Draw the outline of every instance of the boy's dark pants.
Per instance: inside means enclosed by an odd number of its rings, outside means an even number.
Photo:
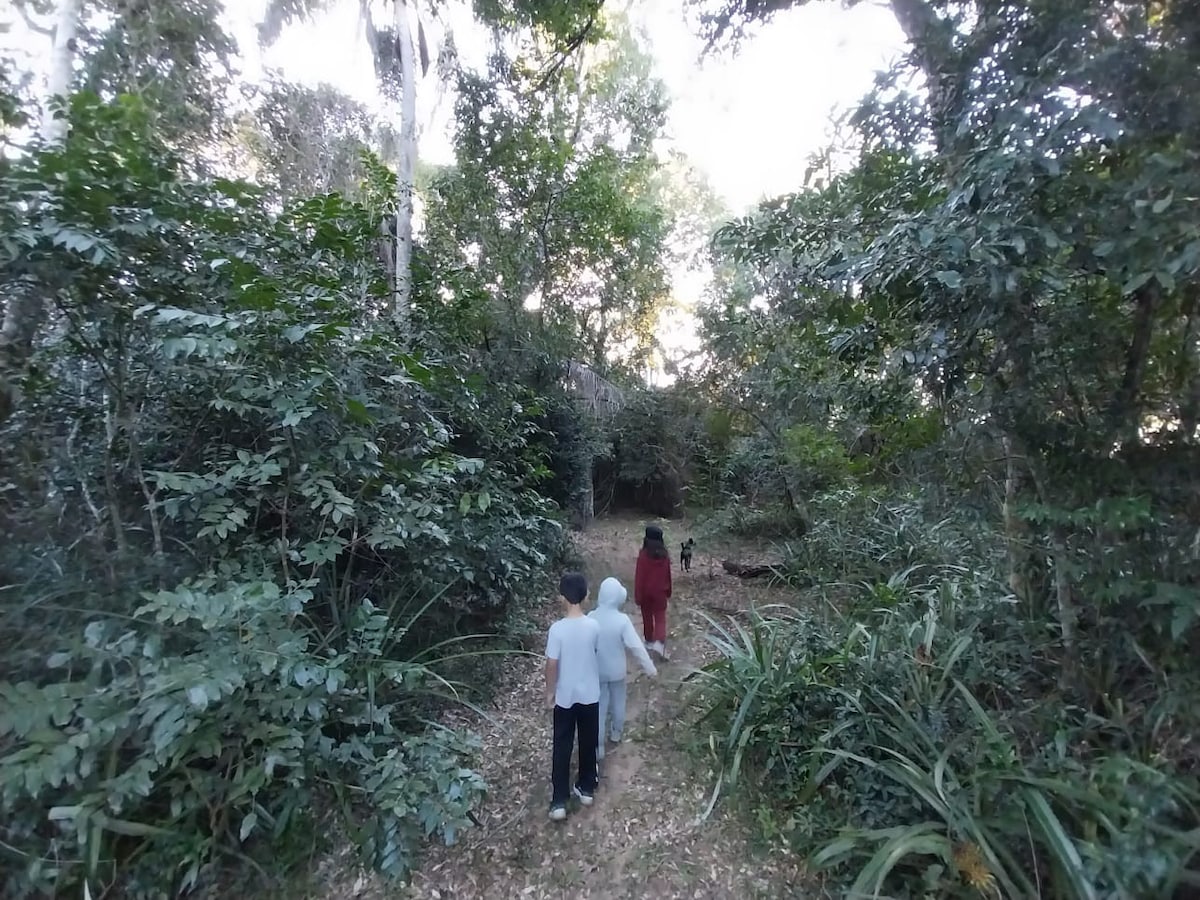
[[[599,703],[587,704],[576,704],[569,708],[555,706],[553,712],[552,805],[566,805],[571,792],[570,775],[570,763],[577,736],[579,751],[579,769],[576,784],[582,791],[593,793],[597,785],[597,753],[599,726]]]

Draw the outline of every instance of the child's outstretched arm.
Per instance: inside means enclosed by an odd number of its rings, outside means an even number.
[[[657,670],[642,641],[638,636],[630,617],[625,615],[621,633],[623,643],[634,655],[644,672],[652,676],[657,676]]]

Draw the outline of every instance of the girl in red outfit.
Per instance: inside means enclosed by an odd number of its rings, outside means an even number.
[[[642,613],[644,636],[647,648],[654,651],[664,659],[668,659],[665,647],[666,633],[666,612],[668,601],[672,593],[671,568],[670,559],[664,543],[662,530],[655,526],[647,526],[643,544],[637,560],[634,589],[634,598]]]

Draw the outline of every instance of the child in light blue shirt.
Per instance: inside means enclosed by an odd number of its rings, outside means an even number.
[[[567,817],[567,803],[572,792],[585,807],[592,804],[598,777],[596,754],[600,692],[598,662],[599,626],[583,613],[582,605],[588,594],[586,578],[580,573],[566,573],[561,579],[559,589],[565,615],[550,627],[547,638],[545,671],[546,705],[553,708],[552,795],[549,817],[556,822]],[[573,788],[570,783],[570,766],[577,735],[579,755],[578,776]]]

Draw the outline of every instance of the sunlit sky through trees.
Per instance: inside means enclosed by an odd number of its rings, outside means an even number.
[[[728,54],[700,62],[701,43],[684,20],[679,0],[630,2],[630,15],[650,39],[647,45],[672,96],[669,139],[701,169],[724,200],[737,212],[761,198],[797,187],[809,156],[829,142],[831,116],[848,108],[869,89],[874,73],[903,53],[904,38],[889,8],[865,2],[847,11],[838,2],[814,3],[778,16],[767,29],[746,43],[736,58]],[[254,24],[261,16],[263,0],[248,0],[231,7],[230,22],[247,57],[249,77],[260,63],[282,69],[288,77],[306,84],[328,83],[367,103],[376,96],[372,64],[358,33],[357,4],[341,4],[312,23],[290,27],[275,47],[259,57],[253,35]],[[462,4],[451,4],[455,35],[461,59],[470,66],[483,66],[491,37],[473,25]],[[421,156],[431,163],[452,162],[449,129],[449,100],[441,109],[440,132],[423,136]]]
[[[673,100],[663,149],[676,149],[688,157],[734,214],[761,199],[800,187],[810,156],[830,144],[834,120],[869,90],[875,72],[889,65],[904,51],[904,37],[887,5],[865,2],[847,10],[838,2],[814,2],[775,17],[771,25],[744,43],[738,53],[701,59],[702,43],[685,21],[680,0],[632,0],[623,6],[643,37]],[[370,56],[362,36],[357,2],[338,3],[312,21],[289,26],[274,45],[264,51],[258,45],[255,28],[262,17],[266,0],[233,0],[227,4],[228,25],[243,55],[243,79],[260,79],[265,68],[279,69],[288,79],[309,85],[327,83],[367,105],[377,104],[379,97]],[[660,331],[668,358],[697,347],[691,309],[704,292],[707,273],[681,270],[673,274],[676,308],[664,315]],[[452,163],[453,98],[447,93],[432,112],[433,90],[419,94],[418,118],[428,125],[420,136],[421,160],[434,165]],[[491,44],[491,36],[472,21],[469,2],[455,0],[444,7],[454,33],[461,63],[482,69]],[[6,42],[30,50],[35,66],[47,39],[30,33],[16,16]]]

